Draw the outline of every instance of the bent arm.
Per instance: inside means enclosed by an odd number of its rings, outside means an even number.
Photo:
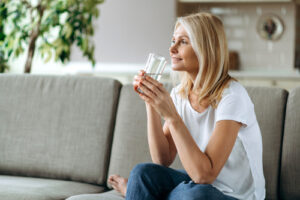
[[[229,120],[225,120],[217,122],[216,126],[208,143],[204,152],[201,151],[187,129],[180,117],[179,116],[175,118],[177,119],[168,120],[170,131],[174,141],[181,161],[185,169],[191,178],[195,183],[207,184],[211,184],[216,178],[225,164],[228,158],[235,143],[238,132],[241,126],[241,124],[235,121]]]
[[[171,165],[175,158],[176,154],[176,148],[169,130],[168,125],[169,124],[165,123],[162,129],[161,119],[160,115],[148,104],[146,104],[147,114],[147,131],[148,141],[150,152],[151,157],[153,162],[160,165],[167,166]]]

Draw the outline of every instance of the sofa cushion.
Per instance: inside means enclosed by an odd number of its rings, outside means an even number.
[[[0,176],[0,199],[3,200],[59,200],[64,199],[73,195],[85,193],[93,193],[105,191],[103,187],[92,185],[90,184],[67,181],[56,180],[37,178],[20,177],[12,176]]]
[[[126,85],[122,87],[120,95],[120,99],[118,107],[116,122],[113,140],[112,150],[110,163],[109,168],[109,174],[118,174],[125,177],[128,177],[131,170],[136,164],[146,162],[151,162],[147,138],[146,110],[144,101],[140,99],[137,93],[133,89],[133,85]],[[179,159],[177,158],[171,167],[178,168],[182,168]],[[166,84],[165,86],[170,92],[171,85]]]
[[[257,118],[261,130],[263,143],[263,164],[264,172],[266,183],[266,199],[278,199],[279,174],[280,170],[280,163],[281,149],[283,128],[284,124],[285,108],[287,96],[288,92],[283,89],[278,88],[256,87],[248,87],[247,90],[254,104]]]
[[[293,200],[300,199],[300,87],[291,90],[289,95],[287,104],[285,125],[282,152],[281,168],[280,189],[280,193],[281,199]]]
[[[121,194],[117,192],[114,190],[110,190],[112,191],[105,192],[101,194],[86,194],[73,196],[65,200],[124,200],[125,198],[120,195]]]
[[[12,75],[0,75],[0,174],[26,175],[26,176],[54,178],[58,179],[73,180],[101,184],[105,183],[116,109],[121,85],[120,83],[112,79],[89,77],[63,76]]]

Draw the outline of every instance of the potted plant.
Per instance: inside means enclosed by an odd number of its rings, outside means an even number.
[[[94,32],[92,21],[99,16],[99,11],[96,5],[103,3],[104,0],[23,0],[1,0],[0,5],[0,51],[3,55],[3,60],[16,58],[25,53],[27,54],[24,69],[24,73],[30,73],[34,55],[38,50],[45,62],[54,57],[55,61],[60,61],[63,63],[70,60],[71,47],[74,43],[80,48],[83,54],[91,61],[94,67],[95,62],[94,53],[94,46],[91,41],[91,37]]]

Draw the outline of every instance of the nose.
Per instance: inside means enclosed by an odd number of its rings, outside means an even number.
[[[169,51],[170,54],[176,54],[178,52],[177,47],[177,46],[178,45],[174,44],[170,46]]]

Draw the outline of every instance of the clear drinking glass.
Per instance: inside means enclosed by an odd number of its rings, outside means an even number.
[[[165,58],[154,53],[150,53],[148,57],[146,65],[144,71],[146,72],[146,76],[147,75],[158,81],[159,81],[165,68],[166,64],[166,60]]]
[[[147,60],[146,65],[144,69],[145,73],[146,71],[145,75],[147,75],[158,81],[159,81],[162,75],[164,69],[166,65],[166,59],[163,57],[153,53],[150,53]],[[134,85],[134,90],[136,90],[137,92],[144,93],[138,88],[137,84],[135,87]]]

